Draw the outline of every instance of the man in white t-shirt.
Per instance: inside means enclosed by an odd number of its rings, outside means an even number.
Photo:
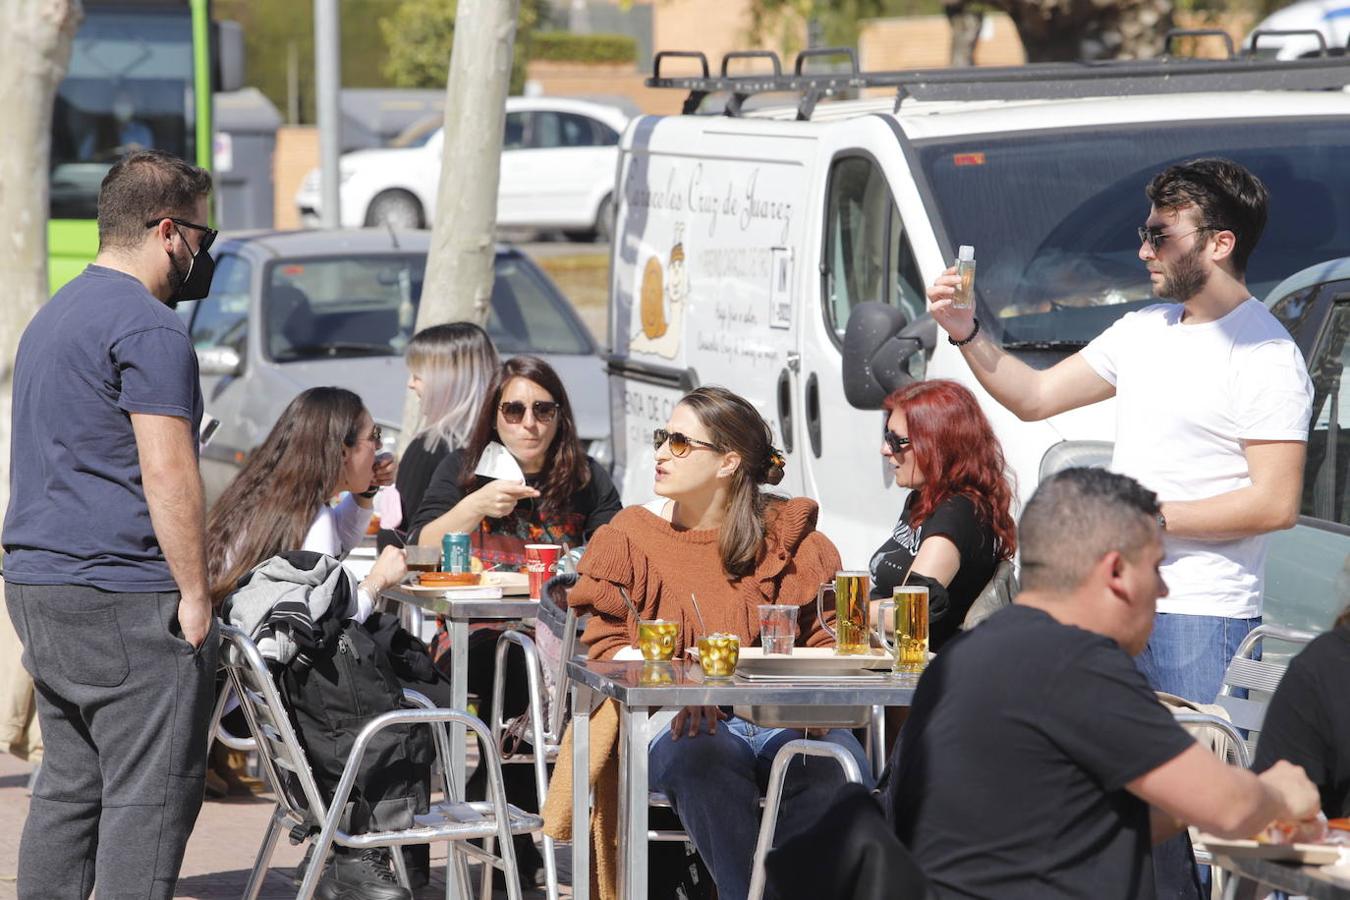
[[[1137,661],[1152,686],[1199,702],[1213,702],[1236,646],[1260,620],[1267,532],[1292,527],[1298,517],[1312,390],[1303,358],[1284,327],[1246,290],[1245,267],[1266,223],[1268,195],[1265,186],[1241,165],[1222,159],[1203,159],[1169,167],[1145,189],[1152,206],[1140,234],[1140,259],[1148,269],[1155,294],[1165,302],[1127,314],[1078,353],[1047,370],[1033,370],[981,333],[973,309],[955,309],[951,299],[958,281],[951,268],[928,291],[933,317],[961,350],[976,377],[995,399],[1023,420],[1037,420],[1116,396],[1117,426],[1112,468],[1136,479],[1160,497],[1166,554],[1163,571],[1170,595],[1159,602],[1154,634]]]

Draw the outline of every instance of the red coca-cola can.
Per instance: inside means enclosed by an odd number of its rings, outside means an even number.
[[[538,600],[541,596],[544,583],[553,575],[562,552],[561,544],[525,544],[525,567],[528,575],[530,599]]]

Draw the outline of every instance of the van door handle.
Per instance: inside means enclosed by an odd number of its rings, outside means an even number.
[[[806,387],[805,408],[806,427],[812,451],[816,458],[820,458],[822,454],[821,438],[822,438],[819,386],[817,374],[813,372],[808,378]]]
[[[792,411],[791,388],[791,376],[788,366],[780,371],[777,384],[777,400],[780,431],[784,452],[789,454],[793,452],[794,442],[794,424]]]

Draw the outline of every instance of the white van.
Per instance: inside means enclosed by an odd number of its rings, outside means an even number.
[[[1350,67],[1345,60],[1112,63],[868,75],[705,77],[662,78],[662,54],[651,86],[691,90],[690,108],[715,91],[731,91],[729,114],[758,91],[802,90],[801,104],[718,116],[642,117],[630,124],[621,141],[612,265],[610,393],[617,480],[627,504],[652,497],[651,429],[662,426],[680,393],[700,384],[720,383],[749,398],[769,421],[789,461],[782,489],[821,501],[820,528],[838,545],[847,566],[863,566],[893,526],[903,501],[881,456],[881,397],[912,378],[952,377],[975,390],[1000,437],[1024,501],[1035,487],[1047,451],[1114,439],[1113,404],[1105,403],[1036,423],[1022,423],[989,398],[925,312],[925,288],[955,257],[958,244],[975,246],[978,314],[984,329],[1033,366],[1049,366],[1080,348],[1121,315],[1153,301],[1135,232],[1150,210],[1143,186],[1171,162],[1220,153],[1253,169],[1272,190],[1270,225],[1249,266],[1249,285],[1258,297],[1292,272],[1350,249]],[[813,104],[815,93],[865,85],[900,85],[901,95]]]

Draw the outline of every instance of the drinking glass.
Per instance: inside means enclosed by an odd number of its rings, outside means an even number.
[[[929,639],[929,604],[928,587],[904,585],[894,588],[892,599],[881,601],[877,633],[883,645],[894,657],[893,671],[897,673],[916,674],[923,672],[927,662]],[[887,639],[882,625],[888,618],[893,622],[894,644]]]
[[[766,654],[791,655],[795,641],[798,606],[775,604],[760,604],[758,608],[762,650]]]
[[[734,674],[739,656],[740,640],[738,635],[730,633],[715,633],[698,638],[699,659],[705,678],[712,679],[729,678]]]
[[[640,620],[638,630],[638,645],[644,660],[653,661],[667,661],[673,658],[680,631],[680,622],[657,619],[655,620]]]

